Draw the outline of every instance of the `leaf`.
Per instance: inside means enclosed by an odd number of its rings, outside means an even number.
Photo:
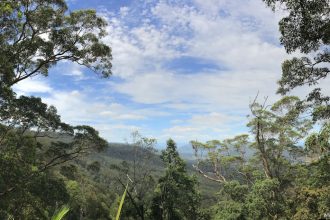
[[[120,218],[121,211],[122,207],[123,206],[127,191],[128,187],[128,184],[127,184],[124,192],[121,199],[118,209],[116,217],[116,220],[119,220]]]
[[[67,213],[67,211],[68,213],[70,209],[67,205],[63,205],[65,206],[62,206],[60,210],[52,216],[51,220],[61,220]]]

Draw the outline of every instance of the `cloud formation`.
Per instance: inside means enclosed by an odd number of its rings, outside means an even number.
[[[152,0],[148,1],[133,1],[124,5],[117,5],[118,10],[111,10],[110,4],[98,7],[98,11],[109,23],[107,30],[109,34],[104,40],[113,49],[113,77],[105,82],[92,76],[88,70],[75,66],[60,66],[54,69],[49,78],[42,81],[34,81],[39,85],[19,85],[18,92],[47,93],[44,97],[45,101],[56,106],[65,121],[73,123],[86,123],[99,129],[102,135],[111,141],[120,141],[129,136],[130,130],[139,129],[143,133],[163,140],[171,136],[182,142],[186,142],[192,139],[217,139],[243,132],[246,121],[245,116],[249,113],[248,105],[258,92],[263,96],[269,96],[270,101],[275,100],[276,82],[280,77],[282,61],[288,57],[278,41],[279,36],[277,23],[283,14],[279,12],[275,14],[259,0],[197,0],[191,1]],[[65,77],[65,81],[59,77],[54,79],[54,75]],[[90,6],[96,5],[99,1],[94,1]]]

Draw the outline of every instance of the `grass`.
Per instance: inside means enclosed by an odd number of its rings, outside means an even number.
[[[128,184],[127,184],[124,192],[121,198],[121,200],[117,211],[116,220],[120,220],[120,216],[122,208],[122,206],[123,206],[127,191],[128,187]]]
[[[69,212],[70,208],[67,206],[65,205],[61,207],[61,209],[52,216],[51,220],[59,220],[63,219],[64,216]]]

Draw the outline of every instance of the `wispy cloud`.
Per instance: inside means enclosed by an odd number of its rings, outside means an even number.
[[[107,28],[108,36],[103,40],[113,48],[113,77],[108,81],[102,81],[90,76],[89,71],[76,65],[61,65],[54,69],[54,73],[64,75],[71,84],[63,90],[61,86],[62,81],[51,74],[47,81],[38,81],[39,91],[44,93],[45,101],[56,106],[65,121],[73,123],[87,123],[99,129],[102,135],[112,141],[120,141],[129,136],[129,130],[140,129],[146,134],[163,140],[171,136],[183,142],[192,139],[209,139],[220,138],[244,132],[245,116],[249,112],[248,105],[258,92],[271,100],[275,100],[276,83],[281,73],[281,63],[287,56],[284,49],[279,44],[277,23],[282,14],[274,13],[259,0],[198,0],[190,1],[150,0],[148,1],[134,1],[121,5],[114,10],[106,5],[99,7],[99,12],[109,23]],[[36,87],[30,85],[16,89],[24,92],[38,92]],[[90,6],[97,5],[96,0]]]
[[[41,95],[43,94],[52,92],[53,90],[49,84],[45,79],[42,79],[34,77],[33,78],[29,78],[25,80],[21,81],[17,84],[14,85],[14,89],[18,95],[27,95],[33,93],[42,93]]]

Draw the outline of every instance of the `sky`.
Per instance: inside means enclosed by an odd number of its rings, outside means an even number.
[[[203,141],[229,138],[249,131],[246,127],[249,105],[258,93],[261,102],[267,95],[269,104],[280,97],[276,95],[277,83],[281,75],[281,63],[289,57],[279,42],[278,22],[283,15],[281,11],[274,13],[260,0],[107,0],[69,0],[69,10],[93,8],[108,21],[107,31],[108,35],[102,40],[112,48],[113,58],[113,75],[108,79],[102,79],[87,69],[69,62],[63,62],[51,69],[48,77],[35,77],[21,82],[14,87],[17,94],[42,96],[43,101],[56,107],[63,121],[74,125],[83,124],[95,127],[105,139],[111,142],[124,142],[130,137],[130,133],[137,130],[144,136],[157,138],[159,143],[163,143],[170,137],[183,146],[191,140]]]

